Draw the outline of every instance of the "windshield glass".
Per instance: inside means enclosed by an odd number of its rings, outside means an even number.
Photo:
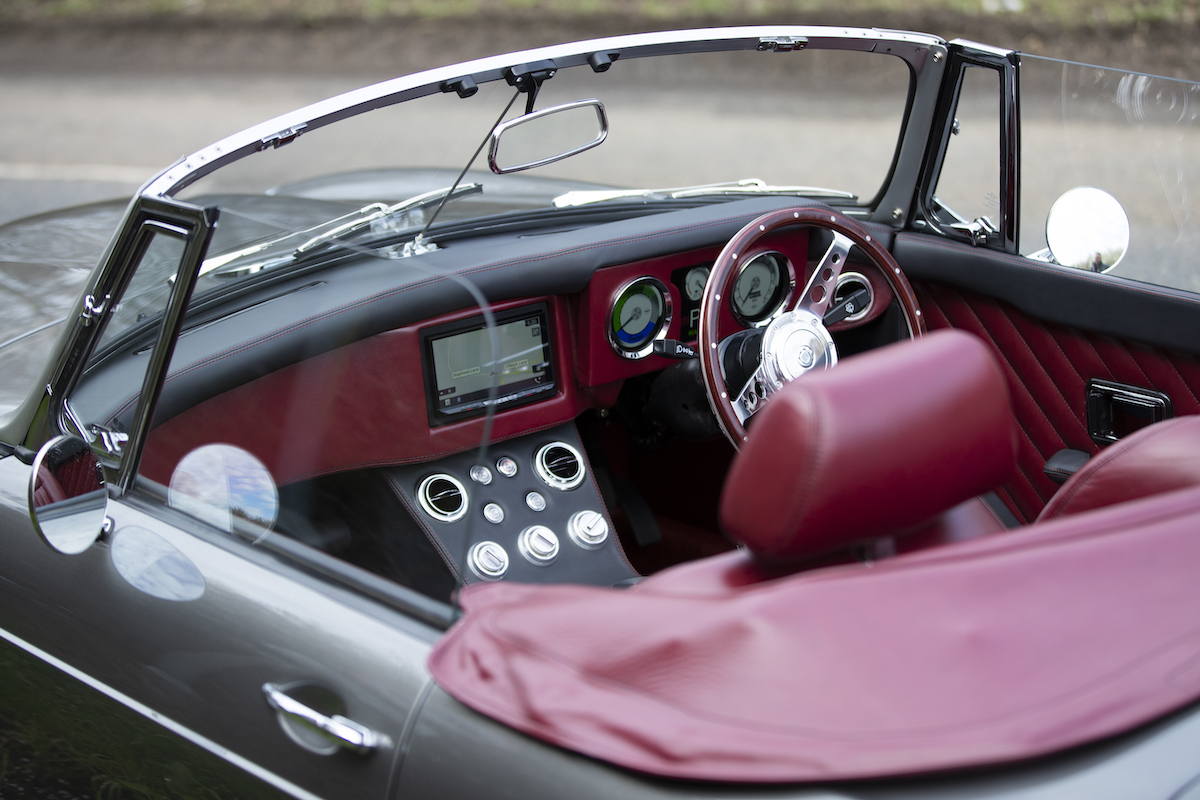
[[[901,59],[858,52],[812,50],[787,53],[742,52],[693,54],[619,61],[600,74],[586,67],[560,70],[540,89],[536,109],[593,97],[603,104],[610,124],[607,140],[597,148],[537,169],[502,176],[488,172],[486,147],[463,179],[482,190],[449,200],[437,218],[437,226],[458,225],[494,215],[554,208],[554,200],[575,191],[573,207],[611,201],[595,190],[680,188],[753,181],[736,190],[744,192],[776,187],[842,205],[867,205],[879,191],[892,164],[908,96],[909,70]],[[267,150],[223,168],[185,190],[179,199],[221,207],[222,214],[198,291],[295,259],[296,249],[314,250],[333,240],[375,247],[415,236],[430,220],[435,203],[387,215],[385,207],[451,186],[499,119],[512,119],[524,112],[526,98],[502,80],[483,84],[474,95],[463,98],[453,91],[439,92],[303,134],[282,148]],[[728,192],[693,191],[691,202],[712,202]],[[654,202],[670,196],[637,197],[648,214]]]

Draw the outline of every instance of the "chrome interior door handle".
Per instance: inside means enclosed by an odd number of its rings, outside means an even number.
[[[364,755],[372,753],[381,743],[384,737],[369,729],[341,715],[328,716],[311,708],[285,693],[279,685],[267,682],[262,688],[268,704],[278,712],[301,724],[310,726],[329,736],[338,746]]]

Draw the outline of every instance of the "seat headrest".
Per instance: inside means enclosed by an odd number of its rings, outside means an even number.
[[[783,561],[798,560],[866,540],[905,532],[965,500],[995,488],[1015,472],[1018,434],[1005,377],[989,347],[972,335],[948,329],[845,360],[830,371],[807,375],[785,387],[752,419],[747,442],[734,461],[723,488],[720,515],[725,531],[764,559]]]
[[[1039,522],[1108,505],[1123,502],[1178,489],[1200,485],[1200,416],[1185,416],[1150,425],[1113,444],[1088,461],[1054,495],[1038,517]]]

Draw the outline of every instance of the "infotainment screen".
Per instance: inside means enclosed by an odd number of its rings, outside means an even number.
[[[547,304],[541,303],[494,314],[498,358],[493,360],[492,333],[481,316],[458,322],[426,329],[421,332],[426,391],[430,424],[439,425],[481,415],[486,411],[493,382],[497,384],[495,403],[501,408],[534,401],[551,395],[555,389]]]

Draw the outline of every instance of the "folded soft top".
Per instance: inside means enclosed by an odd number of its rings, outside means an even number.
[[[1200,698],[1200,490],[1183,490],[989,538],[891,559],[871,566],[853,565],[759,581],[748,556],[736,553],[663,571],[626,591],[567,586],[493,584],[463,590],[464,616],[432,653],[429,664],[438,685],[475,710],[548,742],[635,770],[687,779],[776,782],[863,778],[957,768],[1034,757],[1127,730]]]

